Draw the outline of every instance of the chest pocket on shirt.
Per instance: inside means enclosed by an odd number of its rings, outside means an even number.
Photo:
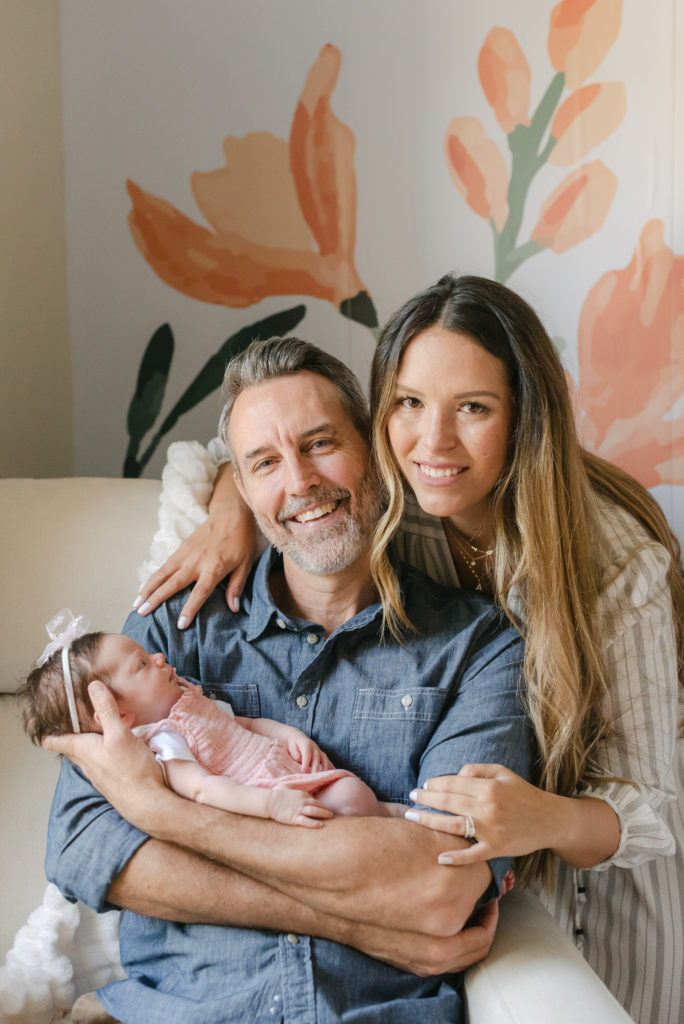
[[[236,716],[255,718],[260,717],[260,703],[258,685],[253,683],[245,684],[212,684],[206,685],[203,689],[205,696],[225,701],[230,704]]]
[[[446,695],[445,691],[435,688],[398,688],[390,690],[372,688],[359,690],[356,695],[353,712],[350,746],[351,770],[359,774],[374,790],[380,799],[409,803],[408,794],[416,784],[421,756],[427,746],[442,712]]]

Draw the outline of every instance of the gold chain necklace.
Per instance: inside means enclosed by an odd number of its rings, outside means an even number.
[[[478,592],[483,590],[481,577],[477,570],[477,562],[485,559],[494,554],[494,548],[486,550],[480,548],[470,540],[464,537],[451,522],[449,519],[442,520],[457,546],[460,553],[476,584],[475,588]]]

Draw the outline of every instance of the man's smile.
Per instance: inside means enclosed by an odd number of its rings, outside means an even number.
[[[340,501],[336,501],[320,505],[305,511],[293,517],[296,522],[303,523],[326,516],[336,509]]]

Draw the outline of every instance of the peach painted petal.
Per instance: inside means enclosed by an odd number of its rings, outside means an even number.
[[[313,237],[301,213],[290,168],[288,143],[267,132],[252,132],[241,138],[229,136],[224,139],[225,167],[207,173],[195,172],[191,177],[191,185],[197,205],[216,232],[235,232],[261,245],[313,249]]]
[[[620,125],[626,110],[626,89],[621,81],[583,86],[571,93],[559,108],[551,125],[551,135],[558,141],[547,160],[557,166],[568,166],[581,160]]]
[[[621,25],[622,0],[563,0],[551,11],[548,50],[552,65],[558,72],[565,72],[566,78],[565,84],[570,89],[576,89],[597,69],[617,37]]]
[[[356,190],[353,162],[354,142],[353,133],[332,114],[329,101],[340,69],[341,53],[334,46],[325,46],[308,74],[296,111],[289,144],[267,133],[251,133],[240,139],[229,136],[224,140],[225,167],[206,173],[194,173],[191,180],[194,196],[213,233],[190,220],[169,204],[128,182],[133,208],[128,219],[135,243],[162,280],[195,299],[235,307],[245,307],[270,295],[300,294],[323,298],[340,307],[364,293],[364,312],[346,305],[344,314],[365,323],[374,315],[373,305],[354,265]]]
[[[318,253],[259,246],[236,234],[228,232],[216,235],[197,225],[166,202],[144,191],[130,181],[127,187],[133,203],[129,224],[136,245],[158,276],[173,288],[197,300],[241,309],[271,295],[306,294],[338,303],[350,293],[340,296],[340,267],[335,257],[323,258]]]
[[[542,206],[539,220],[531,235],[531,239],[546,248],[550,248],[556,253],[562,253],[582,242],[602,227],[614,197],[617,186],[617,177],[602,161],[596,161],[578,168],[565,178]]]
[[[505,132],[510,133],[518,124],[529,125],[528,113],[530,97],[530,68],[514,34],[510,30],[495,26],[489,33],[480,51],[478,62],[479,77],[485,95],[496,116],[498,123]]]
[[[596,451],[621,454],[632,445],[626,424],[646,423],[652,438],[662,429],[672,436],[678,425],[661,421],[684,390],[684,256],[676,256],[664,242],[664,226],[661,220],[652,220],[645,225],[631,262],[625,269],[605,273],[589,292],[580,316],[578,339],[578,357],[580,372],[580,397],[588,439]]]
[[[494,142],[487,137],[480,121],[472,117],[459,117],[452,120],[448,126],[445,141],[445,152],[448,169],[456,187],[468,204],[478,215],[493,220],[498,231],[502,230],[508,215],[507,191],[508,187],[508,171],[503,156]]]
[[[672,430],[673,423],[653,421],[645,411],[629,420],[620,420],[617,425],[625,432],[619,444],[613,444],[607,437],[599,448],[591,447],[598,454],[629,472],[647,488],[663,484],[684,484],[684,439],[681,435],[681,428]]]
[[[356,207],[356,186],[354,170],[354,136],[348,127],[337,119],[330,106],[330,98],[338,77],[341,61],[340,51],[331,44],[326,44],[309,72],[294,115],[290,135],[290,158],[292,172],[301,209],[323,255],[335,253],[351,256],[355,242]]]

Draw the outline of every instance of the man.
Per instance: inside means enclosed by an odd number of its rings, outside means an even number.
[[[518,703],[521,642],[484,598],[446,591],[409,567],[398,568],[407,615],[415,628],[400,644],[382,637],[382,614],[370,573],[370,541],[379,508],[378,487],[368,463],[368,412],[357,381],[342,363],[296,338],[251,345],[226,371],[226,428],[239,489],[271,543],[250,577],[238,615],[228,611],[220,588],[186,632],[175,627],[182,596],[147,618],[131,615],[124,630],[149,650],[161,650],[180,675],[199,678],[207,694],[229,700],[237,714],[280,719],[312,735],[336,764],[359,773],[382,800],[406,802],[409,792],[431,777],[456,773],[465,762],[498,762],[529,778],[533,756],[531,733]],[[458,975],[440,974],[420,960],[432,935],[444,959],[443,939],[458,934],[478,905],[497,895],[509,864],[501,861],[448,868],[436,864],[439,851],[465,843],[398,818],[336,818],[315,831],[244,818],[182,800],[162,785],[150,753],[121,726],[111,700],[99,684],[92,684],[105,735],[52,739],[49,746],[74,758],[123,818],[71,766],[64,767],[54,802],[49,833],[48,874],[65,893],[100,909],[112,903],[129,909],[122,920],[121,955],[129,979],[104,989],[101,1002],[120,1020],[207,1023],[233,1021],[337,1022],[457,1022],[463,1018]],[[458,945],[451,947],[450,968],[459,963]]]

